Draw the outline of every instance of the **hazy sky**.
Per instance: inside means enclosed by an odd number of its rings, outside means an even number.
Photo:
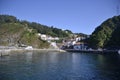
[[[21,20],[25,20],[33,22],[37,22],[45,25],[52,26],[63,29],[68,29],[72,31],[73,32],[80,32],[88,34],[91,34],[97,26],[99,26],[102,22],[111,17],[115,16],[117,14],[117,10],[116,8],[118,4],[120,7],[120,0],[0,0],[0,14],[7,14],[15,16],[19,19]]]

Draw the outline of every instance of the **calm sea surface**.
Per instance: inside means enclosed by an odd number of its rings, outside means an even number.
[[[9,56],[0,57],[0,80],[120,80],[120,55],[116,54],[100,54],[82,53],[72,53],[64,52],[66,53],[52,52],[26,52],[22,53],[13,53]]]

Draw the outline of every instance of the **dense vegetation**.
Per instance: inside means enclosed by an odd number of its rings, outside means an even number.
[[[0,15],[0,23],[12,23],[10,22],[15,23],[19,23],[23,25],[28,26],[30,28],[36,29],[38,33],[50,35],[54,37],[69,37],[70,33],[71,34],[73,33],[69,30],[64,30],[56,28],[52,26],[51,27],[44,25],[34,22],[22,21],[21,21],[17,19],[15,18],[17,17],[6,15]]]
[[[22,21],[19,23],[29,26],[31,28],[36,29],[38,33],[49,35],[55,37],[69,37],[69,36],[72,32],[68,30],[64,30],[64,31],[61,29],[56,28],[52,26],[51,27],[37,23],[33,22],[31,23],[27,21]]]
[[[49,47],[49,43],[47,43],[47,42],[40,39],[36,34],[37,34],[37,30],[36,30],[31,27],[31,28],[27,25],[26,24],[22,24],[18,19],[15,18],[17,17],[5,15],[0,15],[0,45],[3,46],[19,46],[19,47],[23,45],[23,44],[26,45],[33,46],[35,48],[47,48]]]
[[[109,19],[105,21],[99,26],[98,26],[87,41],[88,41],[90,47],[95,48],[110,48],[111,49],[116,48],[120,48],[120,16],[116,16],[114,17]]]
[[[88,37],[88,35],[83,33],[73,33],[79,37]]]
[[[51,27],[37,23],[33,22],[29,22],[24,20],[20,21],[20,20],[13,16],[7,15],[0,15],[0,45],[2,45],[6,46],[4,45],[8,46],[6,45],[12,46],[16,46],[14,45],[21,46],[22,44],[26,45],[30,45],[37,48],[45,48],[50,46],[48,46],[49,44],[45,41],[42,40],[35,34],[39,33],[49,35],[54,37],[58,37],[65,38],[63,37],[68,37],[73,33],[69,30],[64,30],[56,28],[52,26]]]

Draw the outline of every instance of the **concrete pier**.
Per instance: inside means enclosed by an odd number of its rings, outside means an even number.
[[[90,53],[118,53],[118,51],[116,50],[79,50],[71,49],[67,49],[64,51],[71,52],[77,52]]]
[[[3,49],[4,50],[0,50],[0,56],[5,56],[9,55],[10,51],[11,50],[7,50]]]

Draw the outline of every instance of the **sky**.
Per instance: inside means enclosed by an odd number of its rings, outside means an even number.
[[[66,29],[70,30],[75,33],[81,33],[90,34],[94,31],[96,27],[100,25],[101,23],[109,18],[110,18],[119,14],[116,7],[119,6],[120,8],[120,0],[0,0],[0,14],[3,14],[12,15],[16,17],[21,20],[26,20],[31,22],[35,22],[46,25],[51,26],[53,26],[62,29]]]

